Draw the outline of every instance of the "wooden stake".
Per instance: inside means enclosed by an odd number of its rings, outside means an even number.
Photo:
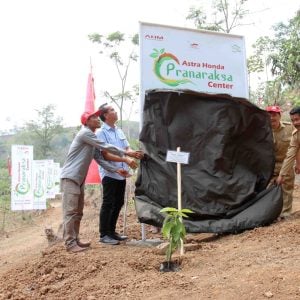
[[[181,210],[182,208],[182,202],[181,193],[182,195],[181,186],[181,164],[179,163],[177,163],[177,182],[178,200],[178,210]],[[182,240],[181,239],[180,251],[180,255],[183,255],[184,253],[184,245]],[[180,147],[177,147],[177,152],[180,152]],[[183,221],[181,217],[181,223]]]

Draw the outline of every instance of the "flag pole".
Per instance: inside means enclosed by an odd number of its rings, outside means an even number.
[[[90,55],[90,72],[92,75],[92,70],[93,68],[92,63],[92,59]]]
[[[95,98],[94,79],[92,73],[92,65],[91,56],[90,59],[90,71],[88,75],[88,79],[86,92],[85,107],[85,111],[95,111]],[[92,161],[89,167],[85,182],[86,185],[100,184],[101,180],[99,174],[98,166],[95,160],[92,160]]]

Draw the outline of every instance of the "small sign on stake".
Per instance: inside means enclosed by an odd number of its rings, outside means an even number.
[[[179,151],[174,151],[168,150],[167,153],[166,161],[171,162],[173,162],[183,164],[188,164],[189,158],[190,153],[186,152],[178,152],[180,151],[180,147],[178,147],[179,149]]]
[[[170,162],[174,162],[177,163],[177,181],[178,209],[180,211],[182,210],[181,187],[181,164],[188,164],[189,158],[190,153],[186,152],[180,152],[180,147],[177,147],[177,151],[174,151],[168,150],[167,153],[166,161]],[[183,255],[184,253],[183,241],[182,241],[180,250],[180,254]]]

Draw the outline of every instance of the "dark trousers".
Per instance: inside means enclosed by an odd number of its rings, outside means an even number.
[[[100,237],[108,235],[114,234],[116,230],[116,226],[120,211],[124,203],[125,188],[126,184],[126,180],[119,180],[105,176],[102,181],[103,191],[103,200],[102,205],[100,210],[99,229]]]

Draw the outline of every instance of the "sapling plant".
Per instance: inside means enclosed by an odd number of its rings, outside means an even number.
[[[179,210],[175,208],[169,207],[164,208],[159,211],[166,214],[163,224],[162,231],[163,237],[169,241],[169,245],[166,250],[166,259],[169,267],[171,261],[172,255],[179,247],[181,244],[182,246],[186,235],[186,231],[185,226],[183,222],[183,218],[187,218],[190,216],[186,215],[194,212],[189,209],[181,209]]]

